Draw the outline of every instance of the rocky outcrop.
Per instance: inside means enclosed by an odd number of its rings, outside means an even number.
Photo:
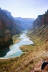
[[[47,42],[48,38],[48,9],[46,13],[45,11],[45,14],[41,15],[39,15],[37,19],[34,21],[33,26],[33,34],[34,34],[41,37],[41,39],[46,39]]]

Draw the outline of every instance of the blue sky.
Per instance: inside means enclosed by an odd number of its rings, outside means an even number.
[[[29,18],[35,18],[39,15],[45,13],[43,12],[47,11],[48,7],[48,0],[0,0],[0,8],[5,9],[11,12],[14,17],[18,17]]]

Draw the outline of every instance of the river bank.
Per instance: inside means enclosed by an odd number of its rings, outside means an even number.
[[[14,44],[9,47],[10,49],[10,51],[3,57],[4,58],[0,57],[2,59],[7,58],[5,59],[10,58],[12,58],[20,56],[23,52],[20,48],[20,47],[24,45],[28,45],[32,44],[33,45],[34,44],[29,38],[27,35],[27,32],[26,31],[21,34],[20,35],[16,40],[16,35],[14,38]]]
[[[7,72],[13,72],[11,71],[16,72],[31,72],[33,69],[34,67],[37,71],[38,67],[41,71],[40,67],[42,63],[46,58],[48,58],[47,54],[48,56],[48,51],[43,50],[42,48],[44,47],[45,50],[45,46],[43,45],[41,49],[37,50],[39,47],[37,48],[38,47],[34,48],[33,47],[33,51],[31,50],[25,53],[19,57],[14,58],[10,59],[5,60],[7,59],[4,60],[0,60],[0,71],[2,72],[6,71]],[[30,45],[29,47],[27,46],[25,47],[30,48]],[[48,42],[46,45],[47,47]],[[39,63],[40,65],[40,66],[38,65]],[[40,63],[41,61],[41,64]]]
[[[25,41],[23,39],[23,46],[19,44],[20,45],[20,49],[25,53],[23,54],[22,55],[18,57],[12,58],[6,60],[6,58],[3,62],[3,60],[0,60],[0,71],[2,72],[6,71],[7,72],[30,72],[34,69],[33,68],[37,70],[38,68],[39,70],[39,72],[40,72],[41,68],[40,68],[43,61],[47,58],[48,58],[48,42],[45,43],[44,41],[42,44],[39,42],[40,40],[39,41],[40,37],[39,39],[34,39],[35,45],[29,44],[30,45],[24,45],[25,44],[27,44],[25,42],[26,40],[25,38]],[[33,40],[30,38],[28,38],[32,40],[31,41]],[[41,62],[41,64],[39,63]],[[22,36],[21,35],[21,37],[22,37]],[[21,43],[22,45],[22,42]],[[40,64],[40,67],[39,65]]]

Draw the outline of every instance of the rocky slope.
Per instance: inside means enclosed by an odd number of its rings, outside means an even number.
[[[41,15],[39,15],[37,19],[34,21],[32,30],[30,31],[29,35],[30,39],[31,39],[35,42],[35,46],[34,46],[37,50],[38,52],[42,52],[37,55],[39,57],[38,59],[41,57],[38,55],[44,52],[45,53],[41,56],[46,56],[45,59],[42,57],[41,60],[40,60],[36,63],[35,64],[34,68],[30,71],[33,72],[33,71],[36,72],[43,72],[41,70],[41,66],[43,62],[47,60],[47,63],[48,61],[47,57],[48,59],[48,9],[46,13],[45,11],[45,14]],[[35,49],[35,53],[37,54],[36,51]],[[39,49],[41,50],[38,50]],[[44,60],[43,61],[43,59],[44,59]]]
[[[37,19],[34,21],[33,26],[33,35],[35,32],[35,35],[40,36],[42,40],[46,39],[44,40],[48,41],[48,9],[46,13],[45,11],[45,14],[41,15],[39,15]]]

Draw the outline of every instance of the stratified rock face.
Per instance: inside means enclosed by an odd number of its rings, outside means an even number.
[[[37,19],[34,21],[33,26],[33,31],[34,29],[33,33],[36,35],[40,36],[45,39],[48,40],[48,9],[46,13],[45,11],[45,14],[41,15],[39,15]]]
[[[0,57],[4,56],[9,50],[9,45],[11,45],[13,43],[12,38],[12,36],[16,34],[17,29],[16,28],[16,23],[14,19],[11,15],[11,13],[5,10],[0,9]]]
[[[43,25],[47,26],[48,24],[48,9],[47,12],[45,14],[41,15],[39,15],[37,19],[34,21],[34,27],[38,27],[38,28]]]

